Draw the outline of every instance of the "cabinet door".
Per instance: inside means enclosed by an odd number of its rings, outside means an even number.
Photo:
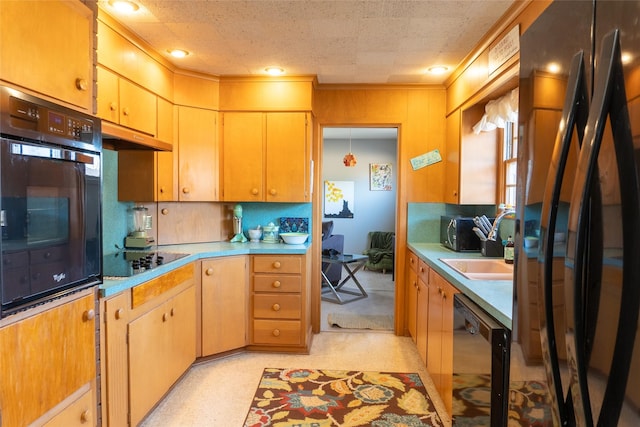
[[[178,106],[178,129],[179,201],[216,201],[218,196],[217,192],[218,180],[216,131],[217,114],[215,111],[189,107]],[[238,164],[235,168],[240,169],[244,168]]]
[[[461,114],[458,108],[446,118],[446,141],[445,164],[445,187],[444,202],[452,204],[459,204],[460,164],[460,136]]]
[[[415,344],[416,342],[416,332],[418,291],[417,274],[414,268],[407,267],[406,282],[408,299],[407,300],[407,329]]]
[[[28,425],[58,404],[77,390],[94,380],[96,376],[95,358],[95,299],[93,293],[34,315],[0,329],[0,404],[2,408],[2,425],[11,426]]]
[[[263,127],[264,121],[262,113],[225,113],[223,119],[223,160],[222,164],[223,170],[223,200],[228,201],[264,201],[264,184],[263,180],[264,162],[264,148]],[[286,151],[279,154],[284,156]]]
[[[91,111],[93,94],[93,12],[79,1],[0,1],[0,26],[2,33],[0,40],[0,79],[12,83]]]
[[[129,323],[129,384],[131,425],[137,425],[147,413],[165,393],[169,385],[166,366],[168,333],[166,324],[170,320],[164,304],[145,314],[139,318]]]
[[[442,297],[443,289],[443,283],[439,280],[434,280],[434,276],[440,278],[434,272],[431,276],[428,286],[428,292],[429,296],[428,303],[428,318],[427,325],[429,345],[427,349],[427,369],[432,379],[437,390],[441,390],[442,343],[443,317],[443,301]]]
[[[156,95],[136,85],[125,79],[120,78],[119,83],[119,104],[120,108],[119,123],[123,126],[138,130],[153,136],[157,135],[157,104]]]
[[[166,354],[167,356],[167,364],[166,368],[168,385],[167,389],[190,367],[195,360],[196,352],[196,304],[195,287],[192,286],[179,294],[167,303],[166,310],[170,318],[168,323],[167,346]]]
[[[310,160],[307,137],[306,113],[266,113],[266,190],[265,201],[270,202],[309,202],[309,176]]]
[[[97,69],[97,115],[102,119],[114,123],[119,123],[119,77],[114,73],[102,67],[98,66]]]
[[[248,259],[244,256],[205,260],[202,263],[202,351],[205,356],[244,347],[246,343],[248,311],[247,306],[248,297],[247,292],[248,281],[246,264]]]
[[[430,314],[430,296],[429,289],[426,284],[422,279],[417,279],[417,296],[416,301],[417,305],[416,314],[416,344],[419,353],[424,363],[428,364],[429,357],[428,352],[430,338],[428,329],[430,320],[429,316]]]

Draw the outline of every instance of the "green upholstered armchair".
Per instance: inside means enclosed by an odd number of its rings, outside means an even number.
[[[371,231],[368,236],[370,243],[369,248],[362,253],[370,258],[366,262],[364,268],[373,271],[381,271],[385,273],[389,271],[393,272],[394,266],[395,233],[393,232]]]

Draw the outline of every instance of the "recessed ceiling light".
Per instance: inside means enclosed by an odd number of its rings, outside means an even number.
[[[560,73],[561,69],[560,63],[552,62],[547,65],[547,71],[551,73],[557,74]]]
[[[435,66],[428,68],[428,70],[427,71],[432,74],[443,74],[448,71],[448,67],[444,66]]]
[[[278,76],[284,74],[284,69],[280,67],[274,66],[269,67],[265,68],[265,71],[270,75],[274,76]]]
[[[138,4],[132,1],[128,0],[109,0],[109,5],[113,8],[122,13],[132,13],[136,12],[139,8]]]
[[[176,58],[183,58],[189,55],[189,52],[183,49],[172,49],[167,52],[172,56]]]

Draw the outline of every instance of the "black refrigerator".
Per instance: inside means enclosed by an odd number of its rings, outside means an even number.
[[[591,426],[640,425],[640,338],[638,334],[638,315],[640,303],[640,82],[640,1],[567,1],[555,0],[520,37],[520,71],[519,144],[517,190],[516,260],[508,422],[512,425],[566,425]]]

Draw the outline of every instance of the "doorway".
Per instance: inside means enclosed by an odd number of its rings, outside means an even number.
[[[333,221],[332,234],[345,236],[342,253],[362,255],[370,244],[370,231],[396,232],[397,192],[397,175],[398,129],[394,127],[322,127],[321,191],[322,195],[322,221]],[[367,293],[367,297],[343,304],[326,301],[321,302],[320,331],[345,331],[365,329],[393,332],[393,320],[395,308],[395,288],[394,273],[388,269],[384,272],[362,268],[355,275]],[[338,206],[328,197],[327,188],[340,188],[341,199],[337,199]],[[344,284],[344,289],[357,289],[351,281]],[[341,279],[347,278],[347,271],[342,268]],[[353,155],[354,164],[349,165],[349,154]],[[329,323],[340,324],[340,328]],[[325,286],[322,291],[327,291]]]

